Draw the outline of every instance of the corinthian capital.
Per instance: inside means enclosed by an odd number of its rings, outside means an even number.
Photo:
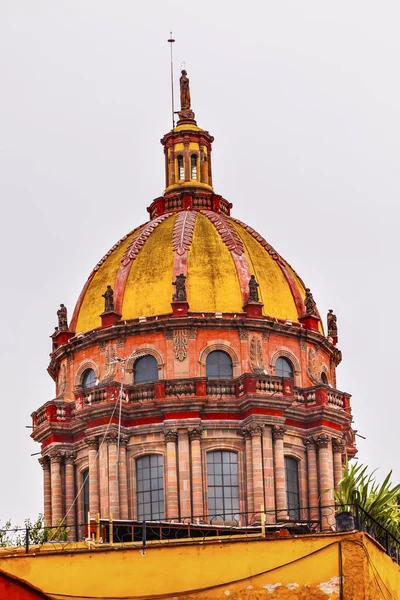
[[[276,425],[272,427],[272,432],[274,440],[281,439],[283,439],[285,434],[286,430],[283,426]]]

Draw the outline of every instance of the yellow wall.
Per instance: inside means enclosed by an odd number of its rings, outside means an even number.
[[[0,569],[24,579],[57,598],[133,598],[138,599],[173,598],[180,599],[225,599],[236,600],[249,598],[275,600],[290,598],[298,600],[332,600],[340,598],[340,551],[342,555],[343,575],[343,600],[371,600],[400,598],[399,568],[366,534],[352,534],[308,536],[287,539],[235,541],[179,544],[149,545],[144,552],[139,548],[127,548],[65,551],[51,554],[41,553],[5,558],[0,556]]]

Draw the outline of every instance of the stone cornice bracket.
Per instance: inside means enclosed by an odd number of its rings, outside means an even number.
[[[328,448],[330,443],[331,439],[329,435],[325,433],[323,433],[317,436],[315,441],[319,448]]]
[[[276,425],[272,427],[272,432],[274,440],[281,439],[283,439],[285,434],[286,430],[283,426]]]
[[[164,432],[164,437],[166,442],[174,442],[176,443],[178,438],[178,434],[176,431],[172,430],[168,430]]]
[[[43,470],[49,470],[50,468],[50,460],[48,455],[41,457],[38,460],[39,464],[42,466]]]
[[[243,437],[245,440],[250,438],[251,437],[250,428],[246,427],[244,428],[243,428],[241,432]]]
[[[342,454],[345,450],[345,444],[343,438],[332,438],[332,442],[333,452],[341,453]]]
[[[65,463],[68,464],[74,464],[76,456],[75,452],[71,451],[69,451],[65,453]]]
[[[97,450],[99,445],[98,438],[96,437],[88,437],[87,439],[86,437],[86,442],[87,446],[91,449]]]
[[[307,451],[315,447],[315,442],[316,444],[314,437],[311,436],[303,439],[303,443],[306,448]]]
[[[126,435],[121,435],[120,438],[120,447],[122,447],[126,448],[129,442],[130,438],[130,436]]]
[[[201,440],[202,436],[202,429],[200,428],[193,428],[188,431],[190,441],[197,440]]]

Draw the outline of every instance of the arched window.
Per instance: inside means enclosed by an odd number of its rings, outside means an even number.
[[[232,379],[233,375],[232,361],[230,356],[224,351],[217,350],[209,353],[206,360],[206,376],[211,379]]]
[[[178,155],[177,159],[178,163],[178,179],[180,180],[184,180],[185,176],[184,175],[184,162],[183,157],[182,155]]]
[[[159,520],[164,518],[164,493],[163,470],[163,457],[160,455],[152,454],[136,459],[136,466],[137,502],[137,518],[140,520]]]
[[[286,358],[282,357],[280,357],[276,360],[275,367],[275,375],[278,377],[293,378],[293,366],[291,362]]]
[[[321,373],[321,379],[322,383],[325,383],[323,384],[328,385],[328,379],[326,374],[323,370]]]
[[[89,469],[85,469],[81,474],[82,478],[83,492],[83,507],[84,523],[88,523],[89,503]],[[91,515],[91,518],[94,518],[94,515]]]
[[[286,455],[284,459],[285,467],[286,490],[287,502],[287,506],[289,518],[294,519],[300,519],[300,496],[299,487],[298,464],[297,460]]]
[[[137,359],[134,365],[134,383],[146,383],[151,382],[158,379],[158,365],[157,361],[154,357],[150,355],[146,355]]]
[[[84,371],[84,372],[82,376],[82,386],[85,390],[94,386],[96,382],[96,375],[93,369],[89,368]]]
[[[207,453],[207,471],[208,493],[208,512],[211,518],[233,520],[238,519],[239,507],[238,463],[238,457],[237,453],[232,451],[223,450],[221,451],[212,451]]]
[[[196,180],[197,178],[197,155],[193,154],[191,156],[191,178],[192,180]]]

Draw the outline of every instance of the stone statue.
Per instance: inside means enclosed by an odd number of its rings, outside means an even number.
[[[307,316],[308,315],[317,315],[316,307],[316,303],[313,298],[313,296],[309,288],[306,288],[306,295],[304,301]]]
[[[191,106],[190,91],[189,81],[186,70],[182,70],[180,80],[180,92],[181,106],[181,110],[189,110]]]
[[[57,312],[58,320],[58,327],[59,331],[67,331],[68,329],[67,313],[67,309],[64,304],[60,304],[60,308]]]
[[[171,284],[175,286],[175,294],[173,294],[173,302],[179,301],[183,301],[183,302],[187,301],[186,288],[186,276],[183,274],[181,274],[176,277],[176,281]]]
[[[113,290],[111,286],[112,285],[107,285],[107,289],[103,295],[102,296],[105,300],[105,307],[104,312],[110,312],[114,311],[114,297],[113,299],[114,294]]]
[[[338,334],[337,325],[337,318],[332,309],[329,309],[329,311],[327,315],[327,321],[328,337],[337,338]]]
[[[251,274],[251,277],[249,281],[249,301],[252,302],[259,302],[259,294],[258,289],[259,285],[257,281],[255,280],[255,276]]]

